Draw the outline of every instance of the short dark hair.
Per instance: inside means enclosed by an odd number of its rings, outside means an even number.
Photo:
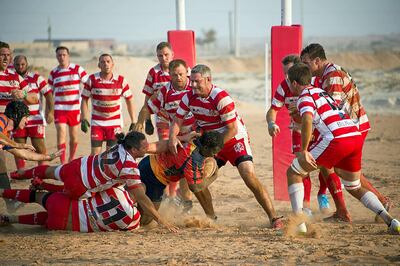
[[[176,60],[172,60],[169,64],[169,70],[170,72],[173,71],[173,70],[181,65],[185,67],[187,69],[188,67],[185,61],[181,59],[174,59]]]
[[[113,59],[111,55],[107,53],[104,53],[100,55],[99,58],[99,62],[100,60],[100,58],[107,56],[111,58],[112,62],[113,60]]]
[[[299,56],[295,54],[291,54],[286,56],[281,60],[282,64],[286,66],[287,65],[291,63],[296,64],[301,62],[301,60]]]
[[[321,44],[315,43],[311,43],[303,49],[301,53],[301,57],[302,57],[306,54],[308,54],[311,60],[312,60],[318,57],[321,59],[325,60],[327,59],[325,53],[324,49]]]
[[[69,49],[67,47],[63,46],[58,46],[55,51],[56,53],[60,50],[66,50],[68,54],[70,54]]]
[[[289,69],[288,74],[288,78],[291,82],[295,81],[300,85],[309,85],[311,82],[312,75],[310,70],[306,64],[302,63],[299,63],[294,65]]]
[[[128,150],[133,149],[131,148],[140,149],[141,145],[140,145],[142,141],[146,139],[145,135],[143,133],[136,131],[131,131],[126,134],[126,135],[123,133],[118,133],[115,135],[118,144],[122,144],[125,149]]]
[[[161,42],[157,45],[156,50],[157,51],[161,50],[166,47],[170,49],[171,51],[172,49],[171,44],[168,42]]]
[[[10,101],[6,106],[4,113],[5,116],[14,121],[14,128],[17,128],[23,117],[28,117],[30,114],[28,106],[24,103],[20,101]]]
[[[208,131],[198,138],[198,142],[200,143],[200,152],[203,156],[210,157],[214,155],[222,149],[224,145],[223,137],[221,133],[214,131]]]
[[[10,47],[8,43],[1,41],[0,42],[0,50],[2,48],[6,48],[10,49]]]

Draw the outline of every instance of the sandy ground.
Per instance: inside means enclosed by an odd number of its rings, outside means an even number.
[[[350,224],[321,223],[322,216],[318,211],[316,196],[318,183],[315,173],[312,177],[313,182],[312,205],[314,212],[314,219],[311,223],[313,234],[306,237],[293,236],[290,232],[275,231],[269,228],[268,218],[244,184],[234,167],[229,165],[224,167],[215,183],[210,187],[219,221],[212,223],[206,219],[199,204],[195,200],[193,212],[188,216],[182,216],[179,210],[167,204],[161,205],[161,212],[180,227],[180,231],[174,235],[159,227],[151,230],[140,229],[134,232],[114,232],[89,234],[65,232],[48,232],[40,227],[16,225],[0,228],[0,265],[18,265],[47,264],[66,265],[110,264],[155,265],[162,264],[173,265],[194,264],[198,265],[275,264],[279,265],[294,264],[400,264],[400,237],[387,234],[387,225],[374,223],[375,215],[345,192],[345,197],[354,221]],[[400,218],[400,191],[398,187],[400,175],[400,124],[398,115],[369,115],[373,129],[368,136],[364,149],[363,165],[365,174],[375,186],[394,201],[395,205],[392,214]],[[245,94],[232,91],[240,113],[249,129],[257,175],[273,198],[271,140],[267,133],[264,116],[265,112],[262,99],[254,101],[254,97],[245,98]],[[137,103],[143,103],[139,90],[147,70],[155,61],[143,58],[136,58],[121,62],[118,71],[129,78],[132,83]],[[207,62],[220,72],[242,71],[247,68],[232,59],[217,64],[213,61]],[[278,213],[284,216],[287,225],[291,210],[289,202],[274,202]],[[53,124],[47,127],[47,146],[50,151],[56,150],[55,129]],[[87,155],[90,149],[89,136],[81,133],[81,140],[78,150],[78,156]],[[49,69],[54,59],[38,60],[33,63]],[[19,214],[41,209],[36,204],[29,204]],[[260,74],[261,63],[257,60],[258,72],[254,68],[250,69],[258,80],[264,78]],[[26,188],[30,183],[23,181],[11,183],[14,188]],[[218,81],[236,83],[222,74],[217,74]],[[96,64],[92,62],[86,66],[90,73],[96,70]],[[15,164],[9,155],[8,162],[10,172],[15,169]],[[253,88],[262,86],[259,81],[253,81],[247,87]],[[4,203],[0,201],[0,213],[5,211]],[[247,74],[242,74],[231,78],[240,80]],[[250,94],[260,95],[251,90]],[[251,60],[243,63],[249,64]]]

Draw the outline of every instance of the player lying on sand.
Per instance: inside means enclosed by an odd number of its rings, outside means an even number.
[[[59,192],[47,192],[23,189],[22,190],[8,189],[0,189],[0,196],[4,198],[16,200],[26,203],[37,203],[44,207],[45,211],[22,215],[0,215],[0,225],[7,225],[16,223],[43,226],[49,230],[65,230],[81,232],[107,231],[122,230],[133,230],[139,228],[140,224],[140,214],[128,192],[122,186],[110,188],[101,192],[95,193],[93,197],[78,200],[69,198],[65,193]],[[135,195],[139,196],[139,202],[142,196],[140,189],[136,188],[133,191]]]

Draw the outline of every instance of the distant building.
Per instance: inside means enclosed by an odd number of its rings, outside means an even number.
[[[106,51],[113,51],[116,46],[116,43],[114,39],[52,39],[51,42],[52,46],[55,47],[61,46],[65,46],[69,48],[71,52],[82,52],[90,50],[91,51],[97,50]],[[46,43],[50,42],[46,39],[37,39],[33,41],[35,42],[33,43]]]

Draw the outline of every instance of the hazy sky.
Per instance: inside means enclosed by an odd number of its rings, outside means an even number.
[[[39,38],[47,38],[47,31],[48,19],[52,23],[52,38],[111,38],[123,41],[148,40],[165,38],[167,31],[176,28],[175,0],[116,0],[112,1],[96,0],[0,0],[0,22],[2,26],[0,32],[0,39],[6,41],[29,41]],[[293,24],[303,23],[305,36],[347,36],[396,33],[400,33],[400,0],[293,0]],[[234,0],[186,0],[186,21],[187,29],[195,30],[199,37],[203,29],[216,29],[218,37],[229,37],[228,13],[233,10]],[[280,24],[280,16],[281,0],[239,0],[239,31],[241,37],[262,37],[269,34],[271,26]]]

